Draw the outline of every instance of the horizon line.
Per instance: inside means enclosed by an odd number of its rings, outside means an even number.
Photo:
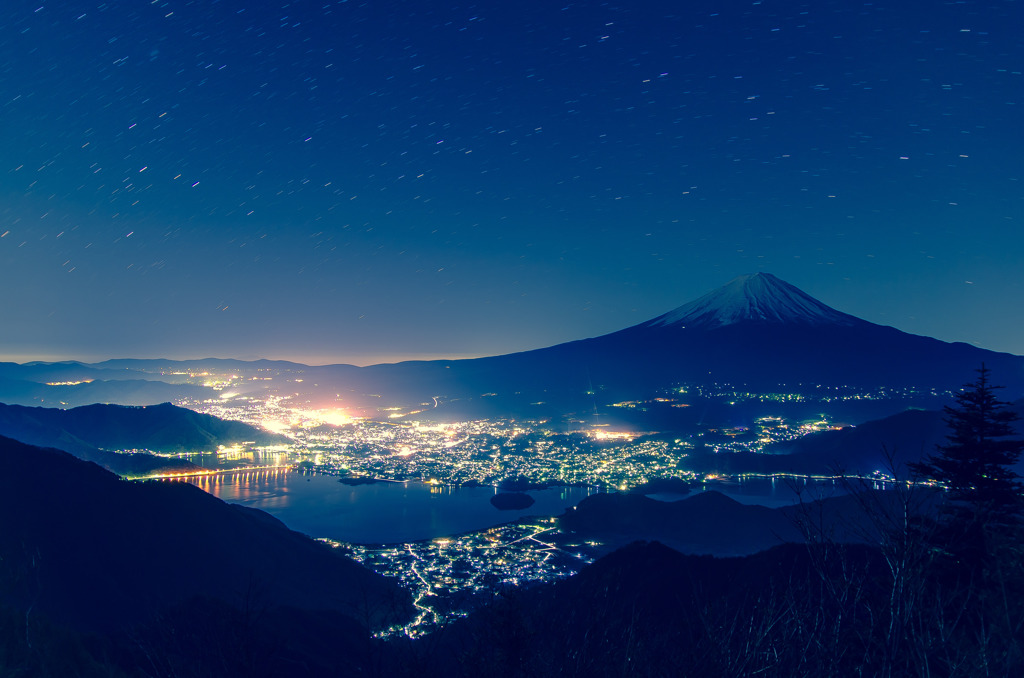
[[[281,362],[288,362],[310,367],[345,365],[360,367],[418,361],[453,360],[463,360],[489,357],[493,354],[470,354],[460,355],[425,353],[404,353],[385,355],[372,355],[349,359],[329,358],[322,355],[283,357],[271,357],[247,355],[243,357],[206,355],[201,357],[135,356],[103,356],[73,357],[57,354],[40,354],[0,353],[0,362],[14,363],[20,365],[35,363],[47,364],[74,363],[93,365],[115,360],[166,361],[186,363],[207,360],[233,360],[241,362],[256,362],[260,361]]]

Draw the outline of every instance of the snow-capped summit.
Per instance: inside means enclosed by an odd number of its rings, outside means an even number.
[[[653,327],[678,326],[696,326],[710,328],[751,321],[765,323],[792,323],[816,325],[854,325],[861,321],[854,317],[838,311],[818,301],[794,286],[768,273],[756,273],[737,277],[725,285],[692,302],[688,303],[650,321],[646,326]]]

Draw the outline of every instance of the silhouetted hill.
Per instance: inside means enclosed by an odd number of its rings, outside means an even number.
[[[828,673],[829,663],[846,664],[841,653],[829,658],[834,642],[847,643],[849,630],[861,622],[865,610],[834,605],[821,591],[820,582],[845,566],[859,573],[884,571],[877,551],[863,547],[849,547],[825,563],[806,546],[784,546],[741,559],[683,555],[659,543],[634,543],[583,568],[577,575],[553,585],[513,592],[458,624],[432,649],[438,660],[424,665],[427,675],[470,676],[482,666],[493,676],[650,676],[801,675],[801,665],[809,675],[847,675],[836,665],[837,673]],[[818,637],[822,613],[844,622],[828,647],[803,644]]]
[[[878,518],[902,513],[904,494],[891,491],[875,492],[863,489],[858,494],[821,498],[809,497],[805,503],[779,508],[743,504],[715,491],[707,491],[673,502],[662,502],[634,493],[603,493],[590,496],[558,517],[559,527],[577,539],[599,541],[611,549],[638,540],[658,541],[685,553],[730,556],[752,554],[785,543],[804,543],[811,536],[818,538],[825,535],[836,541],[855,543],[877,540]],[[915,511],[923,513],[930,504],[931,490],[919,490],[911,505]]]
[[[906,463],[919,461],[922,457],[935,451],[936,445],[944,442],[949,432],[941,411],[929,410],[910,410],[889,417],[838,430],[822,431],[774,446],[772,453],[785,453],[796,466],[811,468],[816,472],[839,469],[852,473],[868,473],[877,470],[889,473],[895,470],[904,472]]]
[[[0,434],[31,444],[58,448],[122,475],[143,475],[166,470],[190,470],[198,467],[184,460],[163,458],[146,454],[115,454],[105,449],[146,449],[158,452],[204,451],[238,442],[251,441],[266,444],[284,441],[281,437],[239,422],[227,421],[168,404],[145,407],[134,407],[111,405],[93,405],[67,410],[0,404]]]
[[[3,517],[2,545],[5,564],[22,568],[25,586],[6,593],[13,598],[79,628],[111,628],[146,619],[159,609],[197,594],[236,603],[250,589],[260,595],[264,604],[335,610],[353,615],[396,594],[392,584],[307,537],[289,530],[281,523],[265,513],[228,504],[185,482],[127,482],[95,465],[57,450],[38,448],[0,437],[0,513]]]
[[[0,406],[0,412],[7,411],[27,421],[37,422],[42,426],[65,431],[90,445],[108,449],[144,448],[160,452],[175,452],[213,450],[219,446],[248,441],[263,444],[287,442],[286,438],[262,430],[241,422],[224,420],[166,403],[148,406],[126,406],[97,404],[65,410],[46,408],[28,408],[16,406]]]
[[[203,605],[221,611],[207,624],[227,624],[233,618],[249,626],[234,631],[247,633],[267,620],[289,615],[305,619],[298,627],[309,629],[309,613],[343,621],[335,624],[338,648],[353,644],[350,636],[367,623],[378,624],[408,613],[408,595],[390,582],[306,536],[293,532],[268,514],[224,503],[190,484],[175,482],[130,482],[60,451],[33,447],[0,437],[0,578],[0,605],[44,618],[82,633],[119,637],[126,632],[145,639],[154,651],[171,651],[159,639],[181,616],[192,617]],[[201,641],[223,652],[218,636]],[[272,644],[262,650],[273,653],[278,646]],[[281,629],[282,637],[291,637],[292,631]]]
[[[715,452],[699,449],[687,456],[686,469],[699,473],[722,473],[726,474],[749,473],[787,473],[803,475],[831,475],[837,472],[866,475],[878,471],[889,474],[895,470],[905,475],[905,464],[935,450],[935,445],[945,440],[947,432],[940,410],[908,410],[892,416],[841,429],[817,432],[789,441],[772,444],[764,453],[742,452]]]
[[[908,410],[891,416],[836,430],[819,431],[790,441],[773,444],[763,453],[716,453],[698,450],[686,457],[686,469],[701,473],[763,473],[832,474],[838,471],[848,474],[868,475],[878,471],[903,477],[907,475],[906,463],[920,461],[923,457],[934,453],[937,445],[945,444],[949,431],[941,410]],[[1018,437],[1024,437],[1024,400],[1017,400],[1008,409],[1023,418],[1015,424]],[[1018,473],[1024,473],[1024,460],[1015,467]]]
[[[577,507],[568,509],[558,520],[561,529],[581,539],[590,539],[621,545],[638,540],[659,541],[683,552],[734,555],[753,553],[786,542],[802,541],[801,534],[789,518],[778,511],[761,506],[743,505],[717,492],[707,491],[676,502],[662,502],[638,494],[620,493],[603,493],[587,497]]]
[[[634,494],[646,495],[655,494],[661,494],[684,495],[688,494],[691,490],[690,484],[678,477],[661,477],[651,479],[644,483],[630,488],[629,493]]]
[[[840,469],[848,473],[867,474],[876,471],[906,475],[906,463],[921,461],[922,457],[935,453],[936,446],[946,443],[949,430],[941,410],[909,410],[892,416],[837,430],[822,431],[772,446],[761,462],[761,470],[775,471],[796,470],[807,473],[822,473]],[[1007,409],[1024,418],[1024,400],[1018,400]],[[1015,427],[1018,437],[1024,437],[1024,421],[1018,421]],[[1017,466],[1018,472],[1024,471],[1024,461]]]

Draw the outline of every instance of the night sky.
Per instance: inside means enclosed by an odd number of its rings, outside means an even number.
[[[907,331],[1024,354],[1024,41],[1024,3],[1013,0],[965,1],[545,2],[306,1],[174,0],[3,1],[0,19],[0,359],[261,357],[360,364],[406,358],[497,354],[601,334],[647,320],[748,272],[770,271],[841,311]]]

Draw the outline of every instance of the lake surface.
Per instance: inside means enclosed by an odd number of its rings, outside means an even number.
[[[304,474],[286,469],[243,471],[191,478],[187,480],[225,501],[260,509],[274,515],[292,529],[316,537],[323,537],[354,543],[375,544],[414,541],[458,534],[483,529],[529,516],[557,516],[596,490],[586,488],[564,487],[528,491],[536,501],[531,507],[521,510],[498,510],[489,501],[497,493],[493,487],[458,487],[436,486],[414,481],[398,483],[386,482],[352,486],[343,484],[334,476]]]
[[[275,516],[291,528],[314,537],[324,537],[352,543],[374,544],[407,542],[453,535],[483,529],[529,516],[557,516],[595,492],[592,488],[562,487],[528,491],[536,503],[524,510],[498,510],[489,501],[497,491],[492,487],[460,487],[434,486],[420,482],[383,482],[352,486],[343,484],[334,476],[307,474],[287,469],[266,470],[242,471],[190,478],[189,481],[223,500],[263,510]],[[742,503],[778,507],[796,504],[801,496],[806,501],[844,494],[845,490],[840,483],[795,479],[750,478],[742,480],[715,480],[698,486],[688,495],[650,495],[665,502],[679,500],[701,491],[716,490]]]

